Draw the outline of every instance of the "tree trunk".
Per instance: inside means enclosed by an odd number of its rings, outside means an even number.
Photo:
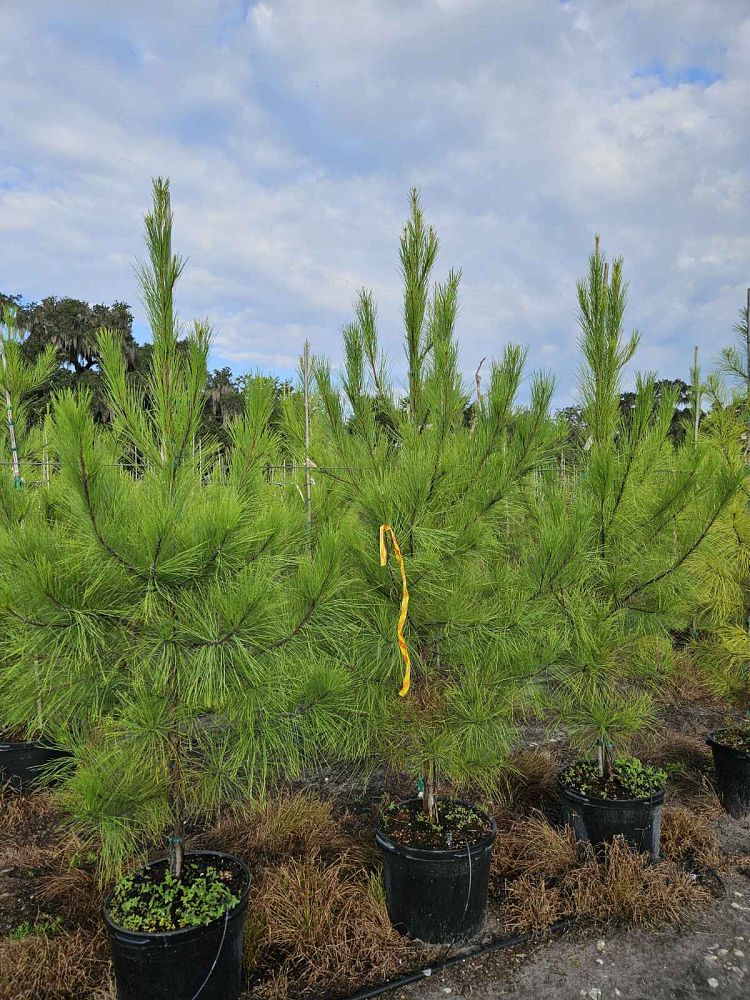
[[[436,794],[436,770],[434,764],[430,762],[425,778],[425,785],[423,797],[423,813],[428,816],[431,821],[437,823],[439,819]]]
[[[170,766],[170,773],[169,804],[172,817],[172,832],[168,839],[169,849],[169,866],[171,874],[177,878],[181,877],[184,852],[184,825],[183,782],[179,736],[176,732],[171,736],[169,741],[172,759]]]

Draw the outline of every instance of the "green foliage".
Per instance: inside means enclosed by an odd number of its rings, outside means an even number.
[[[740,486],[717,522],[713,544],[700,550],[695,571],[698,585],[695,637],[691,645],[702,674],[713,691],[721,697],[747,707],[750,703],[750,640],[748,633],[750,605],[750,492],[746,452],[748,408],[745,394],[731,395],[717,374],[707,380],[706,391],[712,405],[701,431],[703,438],[727,471],[737,476]]]
[[[689,628],[704,596],[703,569],[708,552],[721,561],[730,551],[723,520],[735,502],[743,474],[728,464],[708,441],[686,441],[676,448],[670,435],[678,396],[664,387],[657,393],[655,375],[638,375],[632,406],[625,414],[620,404],[624,368],[636,354],[638,334],[622,335],[627,292],[621,259],[614,262],[611,273],[597,242],[589,263],[588,277],[578,285],[583,363],[581,374],[585,444],[576,467],[563,477],[545,477],[543,497],[528,511],[540,546],[534,559],[541,591],[552,599],[549,605],[557,652],[549,698],[582,749],[597,743],[607,751],[609,743],[623,741],[652,720],[652,694],[660,687],[670,662],[670,631]]]
[[[343,372],[319,357],[302,373],[307,393],[259,375],[233,381],[228,370],[206,372],[212,333],[206,321],[181,325],[173,296],[185,262],[173,250],[169,184],[157,180],[146,224],[147,259],[137,267],[154,342],[133,353],[118,313],[96,334],[74,325],[33,361],[14,324],[14,304],[4,301],[5,388],[14,414],[21,463],[43,460],[46,488],[33,493],[0,476],[0,716],[4,724],[53,738],[74,751],[60,795],[84,839],[98,846],[104,872],[169,832],[176,878],[186,821],[216,813],[227,800],[262,794],[269,780],[331,755],[408,772],[423,783],[430,823],[440,782],[492,791],[525,715],[542,711],[564,724],[580,749],[599,748],[604,776],[622,761],[613,751],[654,719],[654,700],[673,666],[671,632],[700,632],[696,647],[717,692],[747,700],[750,560],[744,399],[725,399],[716,377],[701,386],[696,366],[691,407],[700,406],[700,388],[713,404],[697,435],[685,434],[687,386],[646,373],[626,392],[626,371],[637,353],[638,333],[624,334],[627,289],[621,259],[609,266],[597,240],[578,293],[581,356],[580,404],[552,418],[553,379],[542,372],[526,377],[526,351],[509,344],[473,394],[464,381],[456,334],[461,274],[433,282],[439,244],[414,191],[400,245],[407,396],[400,398],[381,348],[375,296],[362,289],[343,335]],[[380,525],[392,526],[403,554],[410,598],[405,636],[412,662],[412,690],[399,698],[404,668],[395,635],[403,594],[398,561],[379,562]],[[34,431],[32,414],[62,352],[77,375],[96,372],[96,390],[57,391],[45,426]],[[627,764],[623,781],[645,781]]]
[[[48,937],[52,936],[60,930],[62,925],[62,918],[58,917],[33,922],[25,921],[11,930],[9,937],[12,940],[19,940],[31,936],[41,936]]]
[[[2,424],[2,456],[5,472],[1,478],[6,482],[10,479],[17,488],[30,473],[34,477],[37,471],[35,467],[43,455],[42,435],[32,432],[30,418],[33,407],[38,404],[40,394],[50,383],[56,364],[54,348],[50,346],[29,363],[24,356],[24,335],[18,324],[16,305],[5,305],[0,329],[0,399],[4,412]],[[9,513],[12,506],[6,495],[3,505]]]
[[[637,758],[622,754],[614,760],[611,777],[603,782],[597,762],[589,760],[579,760],[565,768],[561,775],[562,782],[568,787],[584,795],[608,799],[628,798],[639,799],[646,799],[660,791],[667,779],[667,772],[654,766],[645,764]]]
[[[324,653],[309,655],[314,635],[323,631],[328,641],[343,644],[345,632],[337,541],[328,530],[306,538],[303,506],[266,481],[266,464],[275,460],[279,439],[268,426],[274,387],[260,380],[248,384],[246,411],[229,425],[231,447],[225,455],[209,440],[198,453],[192,445],[203,415],[210,330],[196,322],[182,344],[172,296],[183,262],[171,252],[172,220],[167,183],[155,182],[153,211],[146,217],[148,261],[139,267],[153,336],[150,366],[141,381],[130,380],[117,334],[103,329],[98,351],[112,419],[109,430],[96,424],[87,394],[64,392],[54,399],[49,443],[59,469],[45,492],[47,507],[0,536],[3,682],[0,709],[10,724],[29,725],[42,713],[43,729],[74,750],[74,764],[60,794],[83,838],[100,846],[102,870],[111,873],[133,852],[171,832],[174,873],[178,873],[185,819],[213,814],[229,799],[259,794],[273,775],[292,776],[308,760],[334,747],[345,756],[353,739],[342,721],[352,702],[352,681],[341,664]]]
[[[750,314],[747,306],[740,310],[738,320],[734,327],[736,343],[722,349],[720,354],[719,367],[720,372],[740,384],[749,404],[750,402]]]
[[[407,358],[409,395],[402,407],[394,396],[386,359],[379,347],[375,305],[369,291],[358,295],[355,321],[344,330],[345,367],[339,391],[328,363],[315,358],[316,398],[314,402],[311,452],[315,475],[314,523],[335,524],[344,552],[352,625],[343,643],[331,643],[328,649],[355,680],[357,711],[365,737],[363,744],[372,759],[425,778],[429,801],[439,779],[491,787],[512,743],[520,706],[533,700],[536,678],[545,671],[545,620],[543,607],[533,602],[534,580],[529,576],[524,514],[533,501],[536,470],[551,462],[559,434],[548,413],[553,381],[543,374],[532,377],[525,406],[518,401],[526,353],[512,345],[491,369],[489,385],[474,407],[471,425],[465,419],[469,396],[461,376],[455,332],[460,274],[453,272],[430,290],[428,282],[437,252],[437,239],[424,220],[415,194],[400,248],[404,283],[404,342]],[[403,551],[410,595],[406,634],[413,669],[411,693],[399,699],[403,668],[395,635],[402,595],[400,569],[393,559],[385,569],[379,565],[378,534],[381,524],[391,525]],[[305,459],[299,408],[287,408],[285,433],[301,464]]]
[[[232,893],[226,883],[226,873],[213,866],[208,866],[202,874],[191,874],[190,878],[180,879],[172,875],[168,869],[164,871],[161,880],[135,873],[121,878],[116,884],[109,906],[110,917],[121,927],[138,932],[159,932],[194,926],[205,926],[221,916],[239,902],[239,897]]]

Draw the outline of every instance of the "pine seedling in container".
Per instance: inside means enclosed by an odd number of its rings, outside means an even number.
[[[353,571],[370,607],[349,657],[376,719],[375,740],[391,765],[411,772],[424,786],[424,812],[437,818],[436,792],[440,780],[491,787],[511,740],[517,698],[535,658],[537,620],[528,608],[526,581],[517,569],[516,528],[524,499],[534,490],[534,472],[552,460],[556,432],[548,413],[553,381],[541,374],[530,379],[527,404],[518,404],[526,352],[511,345],[491,368],[482,397],[473,404],[461,375],[455,330],[460,274],[452,271],[444,282],[429,286],[439,244],[413,192],[410,217],[402,234],[400,256],[404,287],[404,333],[408,396],[397,400],[378,341],[374,300],[368,291],[358,296],[356,321],[344,330],[345,368],[342,394],[334,390],[328,366],[317,364],[319,400],[327,421],[325,441],[314,455],[335,494],[350,513],[342,526],[349,536]],[[403,627],[411,664],[410,682],[395,633],[405,597],[401,558],[409,596],[408,611]]]
[[[232,444],[221,464],[212,442],[193,448],[203,413],[210,332],[205,322],[194,323],[181,345],[173,295],[185,262],[172,251],[172,217],[168,182],[154,183],[153,209],[145,218],[148,259],[137,268],[154,343],[146,384],[129,381],[119,339],[104,329],[99,340],[102,373],[113,418],[111,431],[95,426],[86,394],[61,393],[53,407],[54,448],[60,468],[51,488],[56,519],[34,533],[20,527],[4,571],[17,582],[4,593],[4,619],[13,625],[11,643],[18,658],[38,658],[47,701],[57,718],[80,730],[73,771],[61,794],[80,832],[100,843],[102,868],[111,872],[146,842],[160,843],[167,834],[171,876],[181,878],[187,821],[213,813],[230,799],[256,794],[271,775],[295,773],[305,757],[332,743],[341,749],[341,714],[347,703],[350,681],[341,666],[307,654],[311,634],[319,627],[336,636],[339,574],[331,538],[321,532],[312,551],[305,542],[303,506],[285,503],[265,475],[277,445],[268,423],[273,401],[271,388],[258,380],[244,414],[227,427]],[[28,696],[20,668],[14,679],[17,698]]]
[[[698,568],[701,587],[696,633],[691,644],[691,652],[696,658],[703,677],[712,690],[732,704],[721,725],[706,737],[713,754],[716,785],[719,797],[727,811],[739,818],[750,813],[750,562],[750,497],[748,477],[747,429],[749,416],[747,366],[740,361],[747,352],[728,348],[721,353],[721,368],[740,383],[739,392],[730,393],[717,372],[711,375],[706,386],[712,407],[702,429],[707,441],[721,457],[727,469],[734,471],[740,479],[740,488],[719,523],[721,531],[718,544],[703,552]],[[743,309],[735,329],[745,349],[748,345],[748,310]]]
[[[580,342],[583,359],[580,384],[587,438],[582,461],[573,476],[548,483],[545,499],[538,507],[541,569],[539,586],[554,599],[561,659],[552,690],[552,699],[581,749],[597,748],[599,792],[637,798],[621,775],[631,765],[617,762],[631,737],[653,720],[653,694],[663,682],[671,657],[670,631],[690,627],[700,587],[694,575],[701,553],[720,536],[720,520],[735,498],[739,479],[706,443],[686,437],[684,445],[675,448],[669,435],[676,399],[669,391],[656,396],[654,375],[637,376],[634,408],[625,413],[620,404],[624,370],[636,353],[639,335],[623,336],[627,292],[621,259],[615,261],[610,272],[597,240],[586,278],[578,284]],[[654,788],[664,777],[653,775]]]
[[[460,370],[455,330],[460,274],[452,271],[442,283],[430,284],[439,245],[413,192],[410,215],[401,238],[406,397],[399,399],[379,344],[376,307],[371,292],[358,295],[355,321],[344,329],[345,368],[338,388],[328,363],[316,359],[315,421],[311,444],[315,481],[313,516],[319,523],[335,519],[343,541],[355,608],[350,635],[337,653],[354,679],[372,761],[410,775],[417,803],[397,805],[383,814],[387,836],[432,848],[473,843],[488,832],[487,818],[438,794],[448,781],[455,788],[492,790],[506,759],[515,732],[518,713],[541,669],[539,654],[544,625],[532,598],[516,530],[538,469],[552,461],[557,436],[548,412],[553,383],[545,376],[534,376],[526,388],[527,402],[518,403],[526,354],[512,345],[492,367],[473,409]],[[437,927],[405,921],[419,936],[453,934],[448,922]],[[392,895],[389,904],[394,922],[401,923]],[[297,441],[302,455],[302,435],[298,420]]]

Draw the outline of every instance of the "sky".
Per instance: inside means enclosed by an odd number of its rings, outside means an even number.
[[[315,352],[341,362],[341,326],[349,320],[358,287],[371,288],[378,304],[380,333],[398,382],[404,372],[398,242],[412,185],[442,242],[435,277],[443,278],[452,266],[463,271],[458,329],[462,365],[469,379],[482,356],[497,357],[509,341],[528,345],[530,366],[555,372],[558,406],[574,401],[578,365],[575,284],[598,232],[609,257],[622,255],[631,288],[627,324],[642,332],[637,368],[686,379],[695,344],[707,368],[728,339],[750,282],[750,13],[748,0],[161,0],[118,1],[0,0],[0,289],[32,300],[51,295],[132,303],[139,340],[147,335],[131,263],[142,251],[142,220],[155,174],[171,177],[176,247],[190,259],[177,296],[180,318],[209,317],[216,332],[211,364],[246,371],[293,372],[306,337]]]

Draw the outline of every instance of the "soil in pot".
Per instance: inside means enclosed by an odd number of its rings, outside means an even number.
[[[750,813],[750,725],[723,727],[706,737],[713,754],[717,792],[726,811],[735,818],[742,818]]]
[[[241,861],[233,856],[214,852],[196,852],[186,855],[180,880],[170,875],[166,859],[159,860],[121,880],[104,901],[104,914],[113,956],[118,1000],[192,1000],[197,993],[202,1000],[237,1000],[242,988],[242,936],[250,884],[250,873]]]
[[[558,786],[564,821],[572,827],[578,840],[595,846],[608,842],[619,835],[634,849],[658,859],[661,822],[661,809],[664,799],[664,787],[666,772],[642,763],[637,758],[621,757],[616,760],[611,774],[606,777],[601,776],[598,763],[590,760],[577,760],[563,769],[558,777]]]
[[[12,787],[22,791],[31,791],[46,783],[45,770],[51,764],[70,755],[69,751],[56,747],[50,746],[38,741],[0,740],[0,783],[8,781]]]
[[[401,932],[428,943],[454,943],[468,940],[481,929],[486,908],[491,850],[496,834],[496,824],[492,817],[464,802],[443,799],[438,801],[439,820],[435,824],[423,811],[422,800],[415,799],[389,806],[382,814],[376,833],[376,841],[383,856],[383,876],[387,908],[392,924]]]

